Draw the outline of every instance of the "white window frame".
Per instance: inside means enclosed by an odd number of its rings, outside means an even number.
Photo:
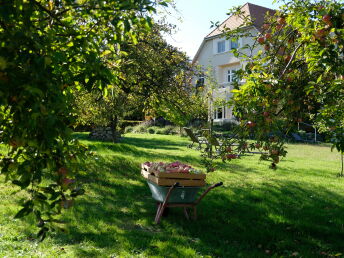
[[[226,115],[226,109],[223,105],[223,107],[219,107],[215,108],[214,115],[214,119],[225,119]],[[219,117],[219,114],[221,114],[221,117]]]
[[[238,77],[237,79],[235,72],[238,70],[234,69],[228,69],[227,71],[226,78],[227,78],[226,82],[229,83],[236,82],[238,81]]]
[[[224,40],[219,40],[221,41],[217,41],[217,53],[224,53],[226,50],[226,41]],[[221,45],[221,49],[220,47]]]

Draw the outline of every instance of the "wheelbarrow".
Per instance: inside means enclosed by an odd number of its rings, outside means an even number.
[[[217,183],[210,186],[198,197],[198,193],[201,187],[181,187],[177,181],[174,185],[168,187],[164,186],[160,186],[148,180],[146,180],[152,193],[152,197],[157,201],[157,210],[155,218],[155,223],[159,224],[162,216],[166,208],[173,207],[183,207],[185,216],[189,221],[190,217],[188,212],[188,208],[193,209],[193,215],[192,217],[195,221],[197,218],[197,206],[200,202],[207,194],[211,190],[224,184],[221,182]]]

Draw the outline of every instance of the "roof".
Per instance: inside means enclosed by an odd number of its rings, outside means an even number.
[[[265,15],[268,13],[272,16],[275,12],[275,10],[264,7],[249,3],[245,3],[241,8],[242,11],[245,16],[249,16],[250,17],[254,27],[260,31],[262,26],[264,22]],[[237,16],[237,15],[233,15],[229,17],[221,24],[206,36],[205,39],[219,35],[223,33],[222,31],[226,28],[227,29],[234,29],[238,27],[243,24],[243,19]]]

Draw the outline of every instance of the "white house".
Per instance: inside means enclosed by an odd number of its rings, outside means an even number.
[[[244,61],[239,59],[234,56],[231,50],[235,48],[239,48],[247,44],[252,45],[255,41],[250,37],[242,37],[237,41],[225,38],[223,32],[224,28],[233,29],[241,25],[243,22],[242,18],[232,15],[205,37],[196,54],[193,60],[194,64],[201,66],[203,71],[210,70],[214,73],[212,76],[218,86],[214,92],[215,98],[221,98],[226,100],[230,99],[232,95],[231,91],[233,88],[232,84],[235,79],[234,72],[244,65]],[[249,3],[247,3],[241,7],[242,12],[251,19],[253,26],[247,28],[252,35],[257,35],[261,30],[264,22],[264,18],[267,13],[273,14],[274,10]],[[212,107],[212,111],[214,122],[223,122],[233,118],[232,109],[227,107]],[[202,74],[197,80],[198,84],[204,84],[207,80]],[[262,47],[257,47],[254,51],[258,51]]]

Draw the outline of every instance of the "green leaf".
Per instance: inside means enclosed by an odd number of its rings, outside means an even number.
[[[19,211],[14,217],[15,219],[24,217],[25,216],[31,213],[33,210],[31,207],[25,207],[20,210]]]

